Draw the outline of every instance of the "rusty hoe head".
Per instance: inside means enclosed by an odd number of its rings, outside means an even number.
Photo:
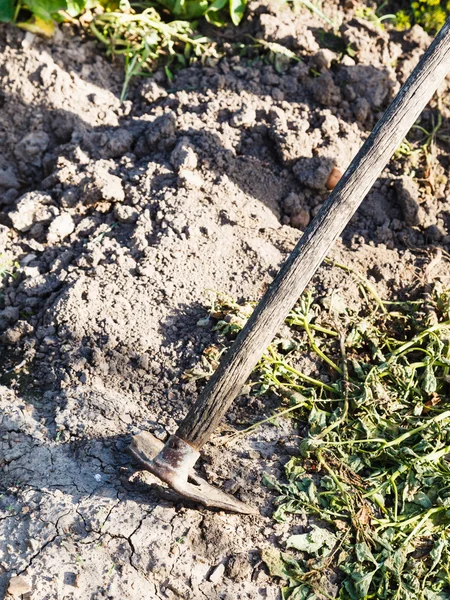
[[[133,457],[140,463],[143,468],[159,478],[166,483],[179,494],[195,502],[200,503],[207,507],[212,507],[244,514],[259,514],[257,510],[241,501],[209,484],[195,473],[193,467],[200,455],[198,451],[186,442],[175,435],[170,436],[165,445],[158,439],[148,432],[143,432],[133,437],[129,450]]]

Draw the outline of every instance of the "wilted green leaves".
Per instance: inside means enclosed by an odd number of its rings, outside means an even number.
[[[286,320],[290,330],[272,343],[253,374],[252,393],[262,393],[270,389],[297,406],[296,415],[308,428],[308,434],[299,447],[299,454],[285,465],[286,483],[266,475],[263,482],[276,492],[274,520],[295,522],[295,514],[308,515],[314,518],[304,531],[287,537],[283,545],[289,552],[263,551],[262,556],[272,574],[284,580],[283,598],[291,600],[338,597],[342,600],[362,600],[368,598],[384,600],[443,600],[450,597],[450,347],[450,292],[436,288],[431,302],[384,303],[358,274],[366,293],[359,312],[350,311],[345,304],[345,294],[336,294],[313,303],[313,293],[304,294]],[[216,306],[217,329],[222,333],[218,346],[231,343],[251,312],[229,300]],[[305,373],[300,366],[305,355],[316,368]],[[329,588],[329,575],[334,572],[335,589]]]
[[[122,98],[124,98],[131,76],[149,74],[157,59],[165,58],[167,75],[172,76],[168,66],[175,60],[184,67],[192,56],[215,55],[214,47],[206,37],[195,34],[193,26],[189,21],[181,20],[165,22],[155,8],[150,7],[139,13],[135,13],[130,10],[126,12],[105,12],[94,18],[90,25],[92,32],[106,46],[108,54],[115,55],[121,55],[125,57],[126,72]]]
[[[125,59],[125,78],[122,95],[124,100],[131,77],[138,75],[148,75],[160,58],[165,64],[166,74],[171,80],[173,66],[186,66],[191,60],[201,56],[216,56],[214,45],[205,37],[195,33],[197,24],[194,19],[204,18],[217,26],[225,25],[230,22],[237,26],[243,17],[247,0],[157,0],[153,2],[134,3],[127,0],[1,0],[0,5],[0,21],[16,21],[19,27],[44,36],[51,37],[55,29],[55,22],[70,20],[82,14],[85,9],[94,9],[94,19],[90,21],[91,32],[106,46],[108,54],[123,55]],[[167,23],[168,13],[176,20]]]
[[[342,540],[342,549],[334,555],[333,566],[342,573],[338,598],[356,600],[367,598],[417,600],[450,598],[450,539],[447,534],[450,523],[450,467],[446,459],[450,454],[450,405],[449,382],[450,326],[448,311],[449,293],[436,290],[433,318],[418,304],[400,306],[398,311],[374,316],[362,311],[357,315],[347,314],[345,344],[349,370],[347,380],[335,375],[333,389],[348,393],[341,401],[349,408],[344,419],[340,407],[332,409],[338,396],[323,388],[309,411],[303,413],[303,419],[309,423],[309,435],[300,448],[305,459],[293,459],[286,465],[287,485],[266,478],[266,483],[279,493],[274,518],[284,520],[297,513],[313,515],[326,525],[321,552],[329,552],[328,539]],[[306,582],[312,592],[323,593],[317,580],[307,575],[322,570],[323,562],[318,557],[319,546],[313,543],[318,531],[316,524],[304,534],[287,538],[286,547],[303,551],[301,557],[294,557],[303,573],[298,579],[298,587],[303,591]],[[338,348],[332,337],[321,332],[327,328],[327,313],[313,313],[303,300],[303,313],[295,319],[296,326],[315,327],[314,334],[321,337],[315,344],[337,363]],[[287,381],[274,364],[272,374],[276,373],[281,385],[306,385],[299,377]],[[286,588],[286,597],[294,599],[292,581]],[[331,427],[337,419],[339,427]],[[319,324],[319,316],[326,321]]]

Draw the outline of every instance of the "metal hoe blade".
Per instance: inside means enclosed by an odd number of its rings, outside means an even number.
[[[165,444],[148,432],[142,432],[132,438],[129,450],[133,457],[147,470],[161,479],[177,492],[188,499],[202,504],[207,507],[212,507],[244,514],[259,514],[257,510],[241,501],[211,485],[193,471],[193,467],[199,457],[199,452],[176,435],[171,436]]]

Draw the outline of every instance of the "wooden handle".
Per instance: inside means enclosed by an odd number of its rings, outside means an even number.
[[[364,144],[312,223],[308,227],[228,352],[222,359],[218,368],[179,427],[176,435],[198,449],[207,441],[248,378],[267,347],[272,340],[292,307],[304,290],[325,256],[379,176],[390,158],[450,70],[450,22],[449,18]]]

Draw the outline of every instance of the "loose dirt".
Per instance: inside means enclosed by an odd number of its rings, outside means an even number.
[[[405,33],[383,31],[330,3],[327,11],[341,22],[341,48],[330,49],[318,17],[272,3],[254,3],[246,31],[260,39],[285,45],[303,59],[285,66],[238,56],[228,43],[223,58],[180,71],[170,83],[159,70],[152,79],[133,81],[127,101],[119,103],[123,69],[110,63],[92,41],[66,26],[49,42],[3,25],[0,31],[0,259],[19,263],[15,276],[4,275],[0,292],[0,407],[1,411],[0,596],[6,594],[12,576],[21,576],[31,587],[33,600],[58,598],[165,599],[279,599],[278,583],[270,579],[260,557],[260,549],[283,542],[288,531],[301,532],[305,524],[300,518],[285,526],[271,521],[272,493],[260,483],[263,471],[282,477],[282,466],[296,450],[300,433],[290,419],[264,425],[235,444],[223,446],[224,433],[272,414],[274,399],[241,396],[205,451],[199,469],[212,482],[261,508],[261,517],[247,517],[210,511],[186,503],[147,474],[140,473],[125,451],[131,435],[145,428],[164,440],[194,401],[203,382],[185,380],[182,373],[198,364],[202,350],[217,339],[211,325],[202,326],[212,289],[239,299],[258,299],[301,234],[328,195],[327,182],[333,169],[344,170],[430,41],[418,26]],[[420,122],[429,131],[439,103],[443,121],[427,161],[422,155],[399,156],[390,163],[332,251],[332,257],[355,268],[375,284],[380,295],[390,299],[418,295],[431,276],[444,276],[450,238],[448,119],[450,111],[446,82]],[[327,296],[338,288],[350,305],[359,303],[358,286],[340,271],[324,265],[312,283]]]

